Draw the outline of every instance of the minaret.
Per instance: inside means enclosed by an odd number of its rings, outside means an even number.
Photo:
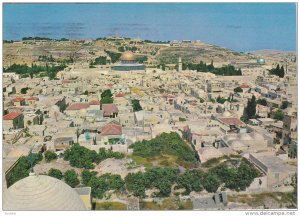
[[[182,64],[181,57],[179,57],[178,62],[178,72],[182,72]]]

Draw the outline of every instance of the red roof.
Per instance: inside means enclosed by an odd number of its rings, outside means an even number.
[[[9,113],[4,116],[3,115],[3,120],[12,120],[21,115],[23,114],[19,112],[12,112],[10,113]]]
[[[249,88],[249,85],[248,85],[244,83],[240,85],[240,88]]]
[[[63,80],[62,83],[65,84],[69,83],[73,83],[75,81],[69,80]]]
[[[68,106],[66,110],[77,110],[86,109],[90,106],[89,103],[73,103],[75,104],[70,104],[72,105]]]
[[[89,102],[89,105],[100,105],[100,102],[97,100],[93,100]]]
[[[110,123],[106,125],[101,128],[101,135],[122,135],[122,126],[118,124],[112,123]]]
[[[246,124],[237,118],[219,118],[220,121],[225,124],[229,126],[230,125],[243,126]]]
[[[104,113],[104,115],[114,113],[118,113],[119,111],[116,105],[114,104],[103,104],[102,107],[102,109]]]
[[[32,96],[27,99],[28,100],[37,100],[38,102],[39,98],[35,96]]]
[[[171,94],[163,94],[162,97],[165,98],[175,98],[175,96]]]
[[[22,106],[11,106],[6,109],[17,109],[22,110],[26,107]]]
[[[115,97],[122,97],[126,96],[126,94],[120,93],[118,94],[116,94]]]
[[[24,98],[16,97],[18,98],[14,98],[10,101],[15,102],[21,102],[26,100]]]

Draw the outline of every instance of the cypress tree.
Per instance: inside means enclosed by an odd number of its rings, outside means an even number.
[[[253,95],[251,99],[252,100],[248,100],[247,106],[245,110],[246,114],[248,118],[249,119],[254,118],[256,113],[256,99],[254,95]]]
[[[279,72],[279,77],[283,78],[284,76],[285,71],[284,73],[284,67],[282,65]]]

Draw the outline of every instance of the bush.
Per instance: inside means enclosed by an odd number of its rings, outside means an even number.
[[[185,188],[186,192],[186,194],[188,194],[192,191],[198,192],[202,191],[203,188],[200,181],[203,177],[203,172],[199,170],[188,170],[183,174],[178,177],[177,184],[177,188]]]
[[[168,197],[170,194],[172,185],[176,182],[178,171],[177,169],[167,168],[153,168],[148,170],[144,173],[140,172],[136,173],[132,173],[128,174],[125,178],[126,188],[136,196],[141,197],[145,197],[145,190],[147,189],[156,188],[160,191],[154,195],[161,197]]]
[[[240,165],[237,169],[233,168],[229,168],[223,164],[219,165],[216,167],[210,170],[210,173],[215,174],[221,182],[225,183],[225,187],[236,191],[245,190],[251,184],[254,179],[255,178],[259,176],[259,174],[257,170],[250,164],[249,164],[244,161],[242,161]]]
[[[274,119],[279,120],[283,120],[284,116],[284,112],[282,110],[278,109],[274,114]]]
[[[121,191],[124,186],[124,182],[121,177],[120,175],[114,175],[106,174],[99,177],[97,177],[94,175],[92,175],[87,185],[92,188],[92,196],[98,198],[102,199],[107,191],[112,190],[117,191]]]
[[[243,92],[242,88],[240,87],[236,87],[235,89],[234,87],[234,92],[239,93]]]
[[[280,108],[282,109],[286,109],[288,106],[289,102],[287,101],[283,101]]]
[[[70,161],[70,165],[74,167],[89,169],[93,169],[94,167],[94,163],[98,164],[100,162],[108,158],[112,158],[121,159],[125,157],[126,156],[122,153],[117,152],[113,152],[110,150],[105,151],[105,148],[100,148],[98,154],[96,151],[88,149],[78,144],[74,144],[71,148],[66,150],[64,154],[64,160]]]
[[[179,156],[177,157],[187,162],[191,162],[193,163],[197,161],[195,154],[180,137],[176,132],[172,132],[170,133],[163,133],[151,140],[147,141],[148,140],[139,141],[131,145],[130,148],[133,148],[133,155],[134,155],[147,158],[161,155],[162,154]]]
[[[27,156],[21,156],[15,167],[13,168],[7,177],[7,185],[8,187],[15,183],[16,182],[28,176],[30,171],[31,165],[29,161],[29,155]],[[33,152],[30,157],[33,158],[33,166],[39,161],[41,161],[43,157],[42,153],[33,154]]]
[[[179,121],[182,122],[186,121],[186,118],[180,117],[179,116]]]
[[[64,175],[64,179],[67,184],[71,187],[73,188],[77,186],[79,184],[79,180],[78,180],[76,172],[73,170],[69,170],[65,172]]]
[[[61,171],[57,169],[52,168],[48,171],[48,175],[55,178],[60,179],[62,179],[63,175]]]
[[[220,184],[220,182],[217,176],[213,174],[207,174],[209,175],[205,175],[202,182],[203,186],[204,187],[206,191],[211,192],[216,192]]]
[[[48,163],[53,160],[57,159],[57,154],[51,151],[46,151],[45,154],[45,159],[47,163]]]

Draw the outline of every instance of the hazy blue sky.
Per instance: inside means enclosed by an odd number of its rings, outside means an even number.
[[[230,48],[239,51],[248,51],[262,49],[296,50],[296,3],[254,3],[250,4],[232,3],[143,3],[98,3],[96,4],[4,4],[3,23],[4,39],[20,39],[25,36],[39,36],[55,38],[93,38],[119,35],[127,37],[139,37],[143,39],[160,40],[178,40],[185,39],[198,40]]]

